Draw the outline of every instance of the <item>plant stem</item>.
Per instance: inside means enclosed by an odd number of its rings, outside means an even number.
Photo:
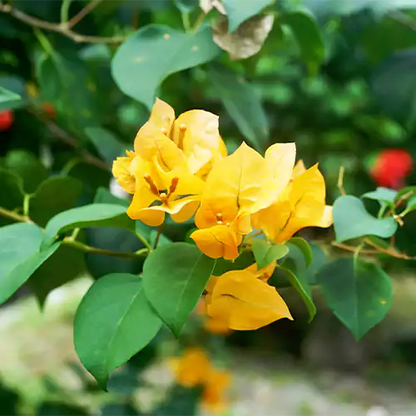
[[[32,224],[34,224],[34,223],[29,217],[20,215],[20,214],[14,212],[1,207],[0,208],[0,216],[10,219],[17,222],[24,222]]]
[[[160,239],[160,237],[162,233],[162,226],[159,226],[157,232],[156,238],[154,244],[153,250],[155,250],[156,249]]]
[[[69,10],[72,0],[63,0],[61,7],[60,14],[60,16],[61,24],[65,24],[68,22],[69,14]]]
[[[93,0],[85,6],[82,10],[67,23],[67,28],[71,28],[77,24],[88,14],[97,6],[103,1],[101,0]]]
[[[29,211],[30,201],[31,195],[30,194],[26,194],[24,195],[23,208],[23,215],[28,218],[29,218]]]

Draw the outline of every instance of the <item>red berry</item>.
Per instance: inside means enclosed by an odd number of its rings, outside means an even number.
[[[14,120],[14,116],[12,111],[10,110],[5,110],[1,112],[0,113],[0,131],[6,131],[10,129],[13,124]]]
[[[413,160],[410,154],[406,150],[400,149],[386,149],[378,154],[370,172],[372,177],[378,186],[396,189],[404,186],[404,181],[411,171],[413,167]]]

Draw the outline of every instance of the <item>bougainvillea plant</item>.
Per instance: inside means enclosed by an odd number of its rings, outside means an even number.
[[[297,137],[287,140],[270,134],[269,122],[275,114],[267,114],[257,90],[241,76],[252,71],[254,80],[275,67],[275,50],[281,43],[292,47],[295,41],[306,74],[316,75],[326,56],[323,30],[312,12],[289,2],[251,1],[242,6],[234,0],[190,2],[165,2],[181,19],[173,19],[175,28],[162,24],[165,15],[138,29],[134,23],[121,33],[118,25],[103,28],[99,36],[78,34],[78,24],[100,10],[98,0],[82,5],[63,0],[59,11],[60,23],[46,22],[11,3],[0,2],[0,14],[14,29],[13,22],[35,43],[33,69],[36,79],[0,83],[0,131],[15,141],[7,148],[0,164],[0,303],[7,301],[24,283],[30,285],[42,306],[49,292],[87,271],[96,279],[78,307],[74,324],[74,345],[81,362],[105,390],[110,374],[147,346],[165,326],[178,338],[194,313],[199,314],[207,329],[217,332],[256,330],[284,318],[299,319],[286,303],[283,288],[296,291],[312,321],[316,311],[311,289],[320,290],[330,309],[358,340],[383,319],[392,303],[392,281],[380,266],[383,255],[405,260],[415,259],[396,248],[395,236],[406,215],[416,209],[415,189],[403,183],[412,168],[411,155],[398,149],[381,154],[370,174],[380,187],[359,197],[346,194],[343,184],[344,167],[339,168],[339,197],[328,206],[325,181],[315,160],[305,164],[311,155],[296,151]],[[210,363],[205,352],[191,348],[171,365],[179,384],[189,387],[201,386],[207,403],[215,404],[229,382],[227,375]],[[40,139],[21,146],[18,117],[23,114],[44,126]],[[65,55],[55,49],[63,38],[76,47]],[[179,115],[157,95],[170,103],[173,96],[185,112]],[[257,56],[270,32],[271,54],[264,45],[264,61]],[[214,100],[223,109],[221,119],[210,111]],[[375,200],[376,209],[369,213],[367,200]],[[244,66],[233,61],[255,57]],[[190,94],[195,105],[181,103]],[[80,7],[70,20],[70,8]],[[114,180],[109,193],[110,169]],[[192,94],[185,91],[192,79]],[[92,44],[82,50],[78,44]]]

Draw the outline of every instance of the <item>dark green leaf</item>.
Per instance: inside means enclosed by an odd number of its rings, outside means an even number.
[[[35,415],[40,416],[87,416],[89,413],[83,408],[72,405],[60,403],[48,402],[43,402]]]
[[[273,2],[273,0],[260,0],[252,1],[230,0],[223,0],[222,2],[226,11],[229,22],[229,33],[231,33],[240,26],[243,22],[252,17],[258,14],[267,6]]]
[[[60,244],[55,244],[43,250],[40,249],[43,236],[42,230],[37,226],[33,224],[20,223],[7,226],[1,228],[0,235],[0,303],[5,302],[22,284],[26,282],[39,266],[49,258],[58,248]]]
[[[21,98],[19,95],[0,86],[0,112],[8,109],[12,109],[17,107],[18,105],[22,103]]]
[[[294,245],[300,250],[304,257],[306,267],[308,267],[311,265],[313,257],[312,254],[312,250],[310,244],[304,239],[300,237],[294,237],[289,240],[290,244]]]
[[[202,396],[203,391],[201,386],[191,388],[182,386],[175,384],[165,399],[163,403],[156,408],[153,413],[154,416],[182,416],[186,415],[192,416],[198,414],[198,404]]]
[[[35,294],[40,306],[43,306],[48,295],[51,291],[75,279],[85,272],[84,253],[74,248],[63,245],[61,245],[53,255],[46,261],[33,273],[28,282],[28,284]]]
[[[271,244],[264,240],[260,239],[254,239],[252,245],[252,249],[258,268],[261,269],[267,266],[274,261],[282,258],[288,254],[289,250],[287,246],[282,244]]]
[[[306,274],[300,273],[297,277],[287,266],[294,260],[288,259],[284,261],[283,265],[279,265],[277,266],[280,272],[282,272],[289,282],[295,289],[299,294],[308,310],[309,314],[309,322],[311,322],[316,314],[316,307],[313,300],[310,287],[306,279]]]
[[[392,207],[394,206],[394,202],[397,194],[397,191],[387,188],[381,187],[377,187],[375,191],[365,193],[361,197],[366,198],[378,201],[380,203],[381,207],[388,206]]]
[[[208,77],[216,91],[217,96],[222,102],[225,108],[237,126],[240,131],[257,150],[262,150],[267,146],[269,138],[269,126],[267,118],[259,96],[255,92],[254,88],[236,73],[221,67],[213,67],[208,70]]]
[[[31,193],[35,192],[40,183],[48,178],[49,174],[45,167],[42,165],[37,157],[31,153],[24,150],[11,150],[6,156],[4,163],[7,169],[21,178],[23,182],[23,190],[27,193]]]
[[[209,258],[200,252],[196,246],[185,243],[173,243],[159,248],[149,255],[144,264],[143,273],[143,280],[147,298],[162,319],[177,337],[178,336],[189,314],[193,310],[201,296],[215,266],[215,260]]]
[[[51,219],[47,224],[45,228],[44,244],[48,244],[59,234],[75,228],[83,228],[100,226],[105,227],[114,227],[127,229],[134,232],[135,228],[134,222],[127,217],[125,207],[120,205],[106,204],[91,204],[71,209],[60,213]]]
[[[135,416],[140,414],[131,406],[132,405],[127,404],[105,404],[101,409],[101,415],[104,416]]]
[[[316,74],[321,64],[325,57],[325,46],[320,28],[313,14],[306,9],[300,9],[298,10],[290,11],[282,16],[281,21],[284,24],[290,27],[300,50],[301,56],[307,66],[309,73]]]
[[[112,71],[113,77],[118,86],[126,95],[143,103],[150,109],[154,101],[157,87],[161,84],[163,80],[171,74],[200,65],[213,59],[221,51],[213,41],[210,27],[203,27],[198,33],[184,33],[162,25],[149,25],[142,28],[130,36],[117,50],[112,62]]]
[[[84,366],[97,380],[102,387],[106,387],[110,373],[115,369],[123,364],[144,347],[155,337],[161,326],[162,322],[152,309],[147,300],[143,288],[142,280],[138,276],[127,274],[110,274],[99,279],[89,290],[83,299],[77,311],[74,326],[74,340],[76,352]]]
[[[234,261],[230,261],[223,258],[218,259],[212,274],[216,276],[219,276],[229,271],[234,270],[239,270],[244,269],[254,264],[255,260],[252,251],[243,251]]]
[[[112,163],[118,156],[125,155],[125,145],[119,141],[113,133],[101,127],[88,127],[85,129],[85,133],[94,145],[98,153],[102,158],[104,160],[109,163]]]
[[[334,227],[337,241],[340,242],[361,237],[368,235],[374,235],[383,238],[391,237],[397,231],[397,223],[392,217],[378,219],[369,214],[366,210],[361,200],[353,196],[348,195],[339,197],[335,202],[333,208]]]
[[[49,178],[42,182],[34,194],[30,199],[30,216],[33,221],[42,226],[45,226],[49,219],[61,212],[72,208],[75,204],[82,191],[82,183],[77,179],[65,176],[55,176]]]
[[[320,285],[324,296],[330,308],[334,313],[354,335],[357,340],[361,338],[374,326],[382,320],[391,306],[392,298],[392,285],[389,276],[375,263],[358,260],[354,263],[353,258],[344,258],[333,261],[321,269],[317,275],[317,280]]]
[[[378,68],[372,76],[371,85],[373,93],[380,107],[390,116],[394,118],[405,126],[410,129],[414,129],[416,121],[416,97],[415,93],[416,87],[416,76],[414,69],[416,62],[416,48],[409,49],[397,52],[389,56]]]
[[[23,187],[23,183],[21,178],[15,174],[0,168],[0,206],[6,209],[13,210],[18,207],[22,208],[23,204],[23,195],[22,191]]]

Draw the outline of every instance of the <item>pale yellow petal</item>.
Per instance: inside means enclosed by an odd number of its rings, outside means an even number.
[[[242,240],[241,235],[236,234],[234,230],[224,225],[217,225],[209,228],[197,230],[192,233],[190,237],[193,239],[200,250],[209,257],[214,258],[220,258],[222,257],[228,260],[232,260],[238,257],[238,247]]]
[[[323,228],[327,228],[331,226],[333,223],[333,207],[328,205],[326,205],[322,216],[321,218],[314,226]]]
[[[122,189],[131,194],[134,194],[136,185],[135,177],[130,168],[131,163],[133,158],[127,157],[117,157],[113,162],[112,169],[112,173],[115,178]]]
[[[149,122],[147,122],[138,132],[135,139],[134,146],[135,152],[147,161],[151,161],[156,156],[160,163],[166,170],[170,170],[176,167],[181,167],[186,168],[186,159],[183,153],[175,144],[172,140],[158,130],[154,125]]]
[[[175,113],[173,109],[170,105],[156,97],[155,103],[152,108],[152,110],[149,118],[149,122],[153,124],[157,129],[168,136],[170,135],[171,130],[173,123],[175,119]]]
[[[276,143],[268,148],[266,151],[265,156],[266,161],[271,165],[275,176],[276,182],[276,191],[278,195],[282,192],[289,182],[294,168],[296,156],[296,148],[295,143]]]
[[[203,110],[191,110],[180,115],[175,122],[173,127],[172,138],[176,145],[182,149],[187,159],[187,166],[191,173],[196,173],[207,163],[212,159],[214,153],[220,149],[221,143],[218,127],[218,116]]]

